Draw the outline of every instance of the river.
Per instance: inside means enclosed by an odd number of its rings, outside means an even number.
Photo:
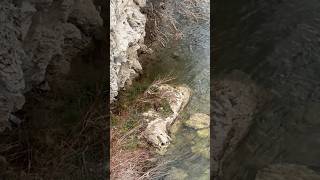
[[[185,109],[182,113],[183,117],[178,118],[178,121],[186,121],[192,113],[204,113],[209,115],[210,111],[210,34],[209,19],[203,20],[193,21],[173,10],[173,15],[177,22],[176,26],[183,34],[183,38],[177,40],[173,37],[167,42],[166,47],[156,51],[155,60],[145,67],[143,78],[150,80],[154,80],[160,77],[164,77],[169,75],[175,78],[171,83],[176,84],[187,84],[192,90],[192,96],[190,101]],[[209,179],[209,137],[205,138],[200,138],[196,135],[196,131],[186,126],[182,125],[176,134],[173,142],[168,148],[167,153],[159,158],[166,162],[170,162],[166,166],[164,174],[171,174],[168,176],[159,177],[159,179],[169,179],[175,177],[190,179]],[[202,15],[210,15],[209,1],[199,1],[197,5],[197,11]],[[171,8],[176,9],[184,0],[167,2],[168,12]],[[192,151],[192,147],[198,149],[203,152]],[[165,25],[162,30],[166,31]]]
[[[253,123],[247,135],[230,156],[223,162],[221,179],[229,180],[234,179],[253,180],[259,170],[273,164],[284,163],[303,165],[319,173],[320,169],[320,90],[320,32],[320,2],[316,0],[303,1],[299,0],[292,0],[288,1],[278,0],[263,1],[239,0],[231,3],[226,1],[217,1],[214,13],[216,28],[214,34],[215,60],[212,65],[215,69],[214,77],[222,79],[234,70],[241,71],[249,75],[256,85],[267,92],[269,96],[263,107],[254,116]]]

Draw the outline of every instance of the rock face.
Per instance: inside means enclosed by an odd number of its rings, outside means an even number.
[[[141,72],[142,68],[138,60],[137,51],[143,44],[145,33],[145,27],[146,19],[145,15],[140,12],[140,8],[146,5],[145,0],[111,0],[110,7],[110,75],[110,101],[113,102],[118,93],[119,90],[127,85],[131,85],[131,80],[137,76],[139,72]]]
[[[64,0],[58,1],[48,0],[44,1],[26,0],[17,1],[11,0],[4,0],[0,2],[0,130],[4,130],[9,124],[9,120],[17,122],[17,118],[12,113],[22,108],[25,102],[24,93],[25,93],[36,87],[45,90],[49,89],[47,81],[50,77],[68,73],[71,61],[75,56],[88,47],[103,25],[103,21],[98,10],[98,6],[94,5],[93,1],[89,0]]]
[[[144,119],[148,124],[144,132],[143,133],[146,139],[161,152],[164,152],[167,146],[170,144],[171,138],[168,134],[168,131],[181,111],[182,111],[188,102],[191,95],[191,91],[188,87],[184,86],[180,86],[174,87],[167,84],[162,84],[160,85],[151,86],[146,93],[154,93],[159,94],[160,98],[168,102],[170,110],[169,114],[158,112],[153,108],[145,113],[143,113]],[[149,91],[152,89],[152,92]]]
[[[259,171],[256,176],[255,180],[318,180],[320,179],[320,175],[318,174],[314,171],[302,165],[288,164],[275,164],[277,165],[272,165]]]

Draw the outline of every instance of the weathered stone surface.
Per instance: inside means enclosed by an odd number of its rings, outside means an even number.
[[[175,120],[179,114],[184,108],[188,102],[191,95],[191,91],[188,87],[184,86],[180,86],[174,87],[167,84],[161,84],[159,85],[151,86],[146,93],[151,93],[155,92],[160,95],[160,97],[168,102],[172,113],[166,116],[162,113],[158,112],[154,109],[149,110],[148,112],[144,113],[144,121],[148,122],[148,125],[143,133],[147,140],[161,152],[165,151],[167,146],[170,144],[171,138],[168,133],[168,131]],[[152,88],[153,92],[149,92]]]
[[[275,164],[277,165],[272,165],[259,171],[256,176],[255,180],[320,180],[320,175],[318,174],[314,171],[305,166],[301,165],[291,164]]]
[[[185,123],[186,126],[191,127],[195,129],[199,129],[208,128],[210,124],[210,117],[208,115],[201,113],[196,113],[192,115],[191,116]]]
[[[54,75],[65,74],[69,71],[70,62],[78,53],[87,48],[92,39],[91,33],[102,26],[102,20],[96,8],[91,0],[68,0],[54,1],[50,0],[44,1],[24,0],[20,1],[4,0],[0,2],[0,131],[9,126],[8,121],[12,116],[11,120],[17,123],[17,118],[10,114],[22,108],[25,102],[24,93],[41,84],[46,84],[45,90],[50,88],[47,83],[47,79]]]
[[[145,5],[145,1],[139,0],[128,0],[124,1],[120,0],[112,0],[110,4],[110,72],[110,98],[111,102],[113,102],[118,93],[119,90],[132,83],[132,79],[138,76],[138,73],[141,72],[142,68],[138,60],[137,51],[143,43],[145,34],[145,27],[146,19],[145,15],[140,12],[140,7],[143,7]]]

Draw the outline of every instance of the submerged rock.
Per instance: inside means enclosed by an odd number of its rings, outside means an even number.
[[[320,180],[320,175],[318,174],[314,171],[305,166],[301,165],[291,164],[275,164],[277,165],[272,165],[259,171],[256,176],[255,180]]]
[[[143,113],[144,119],[148,124],[143,134],[146,139],[162,153],[170,143],[171,139],[168,133],[168,131],[181,111],[182,111],[188,102],[191,95],[191,91],[188,87],[184,86],[178,86],[174,87],[170,85],[166,84],[159,85],[155,85],[151,87],[145,92],[151,94],[157,94],[161,99],[166,101],[169,104],[171,112],[168,116],[164,113],[158,112],[154,109],[151,109],[145,113]]]
[[[208,169],[196,180],[210,180],[210,170]]]
[[[174,168],[174,167],[169,171],[169,175],[165,177],[167,178],[164,179],[169,180],[183,180],[187,178],[188,176],[187,172],[186,172],[183,170],[178,168]]]
[[[145,29],[146,19],[145,15],[141,13],[141,7],[144,7],[146,3],[145,0],[111,0],[110,3],[110,99],[112,103],[118,94],[119,90],[132,83],[132,79],[138,76],[138,75],[142,70],[138,57],[137,51],[143,46],[142,50],[143,49],[147,49],[143,45],[145,34]]]
[[[199,129],[208,128],[210,124],[210,117],[208,115],[201,113],[196,113],[190,116],[189,120],[185,121],[185,125],[192,128],[197,129]]]
[[[196,141],[195,143],[191,148],[192,153],[197,154],[207,159],[210,159],[210,149],[209,140],[208,142],[206,138],[205,140]]]
[[[203,129],[197,130],[197,135],[202,138],[208,138],[210,135],[210,129],[208,128]]]

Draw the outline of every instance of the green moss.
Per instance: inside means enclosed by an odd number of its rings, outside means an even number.
[[[130,119],[131,120],[125,121],[124,126],[125,127],[123,127],[125,131],[126,129],[126,131],[130,130],[135,127],[136,123],[135,121]]]
[[[173,114],[173,112],[168,101],[163,99],[162,101],[161,99],[160,105],[162,108],[160,109],[160,113],[165,117],[169,116],[169,115]]]
[[[127,101],[131,102],[135,100],[138,96],[139,95],[143,93],[143,92],[147,90],[147,88],[151,85],[149,84],[151,83],[147,82],[142,81],[142,82],[137,81],[135,82],[134,82],[132,86],[128,88],[124,93],[123,91],[123,95],[126,100]]]
[[[137,107],[137,111],[142,113],[143,112],[144,112],[150,109],[151,107],[152,109],[152,104],[150,103],[144,103],[144,104]]]

